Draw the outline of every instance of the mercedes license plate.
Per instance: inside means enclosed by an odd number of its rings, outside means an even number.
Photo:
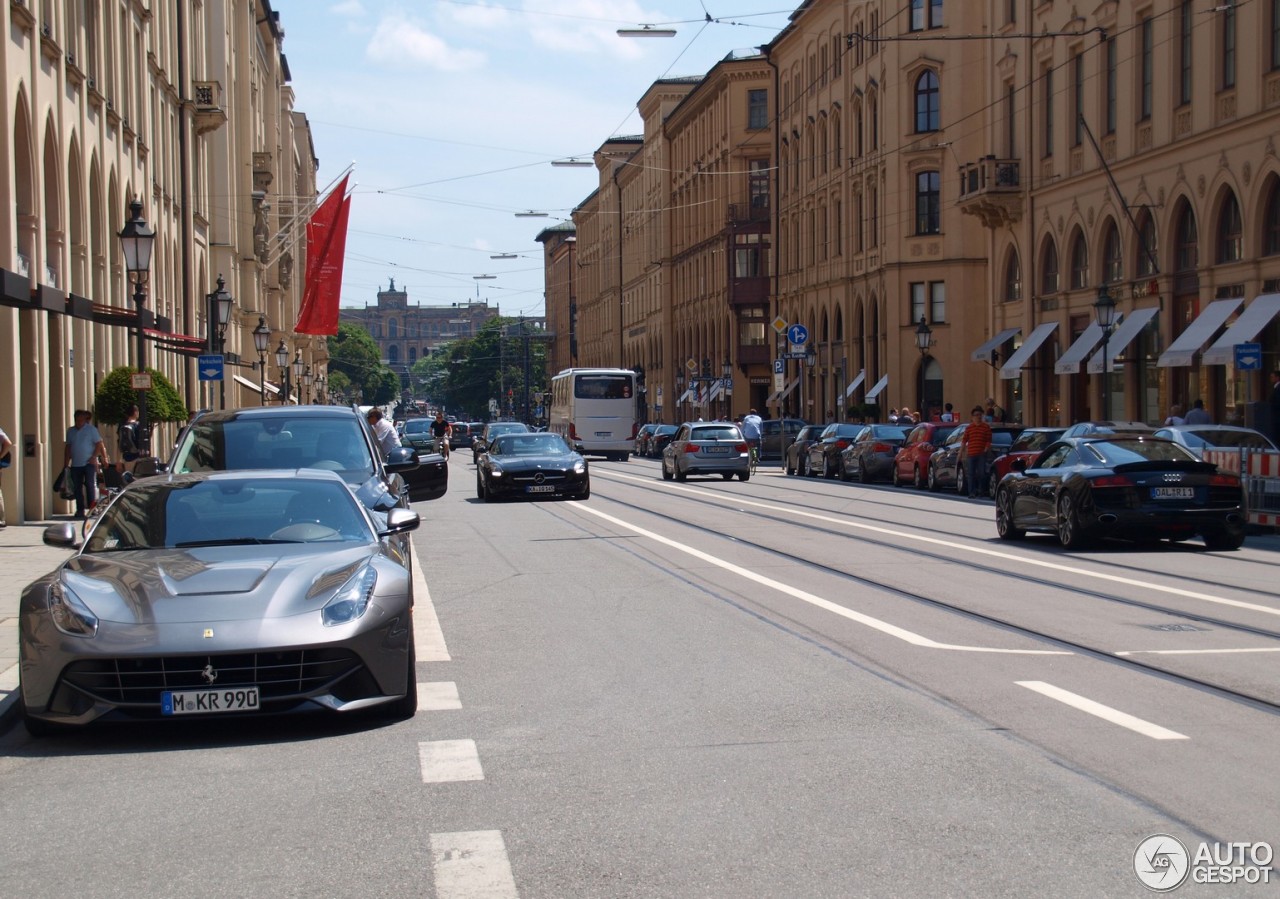
[[[1156,487],[1152,489],[1152,497],[1155,499],[1194,499],[1195,495],[1195,488],[1191,487]]]
[[[552,493],[555,489],[553,485],[535,485],[526,487],[526,493]]]
[[[161,710],[163,715],[205,714],[246,711],[256,711],[259,707],[259,688],[255,686],[245,687],[187,691],[165,691],[161,693]]]

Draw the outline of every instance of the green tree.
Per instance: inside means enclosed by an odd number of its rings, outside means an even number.
[[[365,381],[364,392],[365,403],[372,405],[384,405],[399,399],[401,391],[401,382],[399,377],[394,371],[387,367],[380,367],[378,371]]]
[[[384,404],[398,398],[401,387],[398,376],[387,366],[382,364],[378,345],[364,329],[350,324],[340,324],[338,334],[327,338],[330,359],[329,368],[332,376],[340,373],[348,379],[348,397],[353,400],[359,399],[366,404]]]
[[[102,380],[95,394],[95,415],[98,422],[109,425],[119,425],[125,421],[130,407],[137,403],[138,392],[132,388],[131,379],[136,370],[126,365],[113,370]],[[188,417],[188,411],[182,398],[165,375],[154,369],[148,369],[152,382],[152,388],[147,394],[147,417],[149,422],[176,422],[185,423]]]
[[[352,387],[350,379],[343,371],[331,370],[329,375],[328,384],[328,388],[330,392],[341,398],[343,402],[351,402],[351,397]]]

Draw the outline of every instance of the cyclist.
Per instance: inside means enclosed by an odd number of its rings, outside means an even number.
[[[433,436],[436,440],[441,453],[446,459],[449,455],[449,439],[452,435],[452,424],[445,419],[443,411],[437,411],[435,419],[431,424],[431,431]]]
[[[763,422],[756,409],[752,408],[742,420],[742,432],[750,450],[752,467],[758,463],[760,454],[762,426]]]

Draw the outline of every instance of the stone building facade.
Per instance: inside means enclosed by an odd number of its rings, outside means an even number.
[[[307,121],[294,107],[281,25],[268,0],[141,4],[130,0],[14,0],[1,6],[0,70],[4,80],[0,108],[7,126],[0,157],[6,176],[0,188],[11,214],[0,219],[0,378],[12,386],[0,398],[0,423],[16,442],[15,462],[0,478],[11,520],[41,519],[69,509],[50,489],[62,459],[64,434],[75,408],[92,408],[96,386],[113,367],[138,365],[136,327],[142,325],[147,365],[167,375],[192,409],[222,402],[221,393],[201,388],[193,357],[211,348],[208,299],[220,275],[235,302],[225,335],[227,405],[262,402],[252,332],[264,319],[275,342],[293,337],[306,250],[294,215],[309,213],[317,166]],[[141,309],[135,304],[118,237],[135,199],[156,238]],[[322,374],[327,359],[322,338],[295,341],[314,371]],[[153,446],[171,443],[173,425],[156,429]]]
[[[1056,424],[1105,415],[1159,422],[1171,404],[1201,399],[1219,420],[1249,419],[1266,386],[1263,372],[1235,370],[1232,346],[1257,339],[1264,371],[1280,366],[1280,191],[1275,135],[1280,105],[1280,3],[1224,4],[1205,10],[1183,0],[1099,4],[1089,9],[1041,0],[864,0],[815,0],[799,7],[759,61],[723,61],[673,106],[656,105],[663,124],[638,138],[609,141],[597,154],[602,186],[578,208],[579,309],[599,309],[591,324],[580,320],[581,364],[656,365],[663,390],[675,390],[680,377],[731,362],[734,414],[762,403],[760,379],[781,358],[782,376],[766,388],[770,409],[815,419],[865,403],[935,412],[948,400],[962,408],[990,396],[1026,424]],[[745,297],[760,295],[770,323],[806,325],[810,341],[791,348],[768,327],[757,351],[760,317],[744,320]],[[693,109],[720,95],[724,111],[764,109],[766,128],[735,131],[723,113],[695,125]],[[645,264],[663,273],[657,310],[628,313]],[[653,177],[668,199],[661,210],[613,189],[613,172],[621,183]],[[740,186],[716,192],[702,172],[711,159],[722,159]],[[1104,291],[1119,314],[1106,334],[1093,322]],[[619,258],[609,220],[623,222],[621,268],[597,263]],[[701,246],[734,259],[733,266],[708,264]],[[757,202],[768,208],[767,224],[756,224]],[[643,258],[654,243],[664,254]]]

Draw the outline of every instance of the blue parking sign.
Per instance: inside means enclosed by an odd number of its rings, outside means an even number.
[[[222,381],[224,376],[224,357],[220,354],[215,355],[202,355],[198,357],[199,381]]]
[[[1260,343],[1253,342],[1237,344],[1234,348],[1234,366],[1237,371],[1249,371],[1260,370],[1262,366],[1262,355]]]

